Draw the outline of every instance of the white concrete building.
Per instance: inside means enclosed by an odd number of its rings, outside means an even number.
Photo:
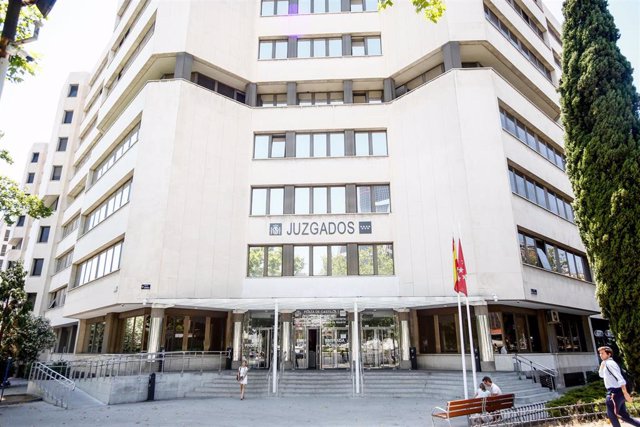
[[[560,28],[540,0],[448,0],[446,16],[436,25],[423,20],[406,0],[378,13],[375,0],[234,0],[210,2],[157,0],[121,1],[114,34],[98,66],[89,77],[71,76],[69,86],[77,85],[77,98],[63,96],[59,111],[74,111],[72,126],[61,125],[52,138],[69,137],[65,154],[49,149],[40,195],[60,198],[56,215],[37,224],[50,226],[56,241],[40,251],[37,244],[22,245],[28,269],[43,259],[42,275],[29,281],[42,289],[38,305],[60,330],[59,350],[85,354],[194,350],[219,351],[232,346],[234,363],[245,357],[255,369],[273,365],[275,337],[286,368],[341,368],[358,359],[368,368],[409,367],[412,346],[420,369],[458,369],[460,365],[457,299],[453,290],[451,236],[462,237],[475,340],[483,370],[511,370],[514,352],[560,371],[566,384],[576,383],[596,362],[590,315],[598,313],[590,270],[571,211],[572,190],[564,170],[563,130],[559,123]],[[59,183],[45,179],[54,165],[63,165]]]

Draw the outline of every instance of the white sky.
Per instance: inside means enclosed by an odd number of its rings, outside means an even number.
[[[40,33],[40,40],[25,46],[27,51],[37,52],[41,55],[40,70],[35,77],[28,77],[20,84],[6,84],[0,102],[0,129],[6,134],[0,141],[0,147],[8,149],[14,159],[12,167],[0,162],[0,173],[20,181],[30,146],[36,142],[46,142],[50,140],[62,86],[70,72],[93,70],[111,35],[114,26],[117,0],[58,0]],[[622,35],[619,45],[623,53],[635,68],[634,76],[636,87],[640,87],[640,0],[609,0],[609,8]],[[562,0],[543,0],[557,17],[561,16]]]

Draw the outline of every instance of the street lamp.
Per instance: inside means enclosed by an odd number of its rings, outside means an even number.
[[[15,40],[21,8],[24,6],[36,6],[45,19],[55,4],[56,0],[8,0],[8,4],[0,40],[0,98],[9,65],[10,50],[15,48],[21,44],[30,41],[34,41],[38,36],[39,25],[36,25],[33,37],[23,40]]]

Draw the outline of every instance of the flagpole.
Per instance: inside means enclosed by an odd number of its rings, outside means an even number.
[[[458,305],[459,323],[460,335],[461,353],[462,365],[463,377],[464,395],[465,399],[468,399],[468,392],[467,379],[465,353],[464,337],[462,316],[461,303],[460,293],[456,291],[457,295]]]
[[[475,361],[475,352],[473,339],[472,332],[472,327],[470,314],[469,301],[468,296],[466,296],[466,306],[468,325],[468,331],[470,343],[470,352],[471,356],[472,372],[474,388],[478,387],[479,383],[478,384],[477,379]]]

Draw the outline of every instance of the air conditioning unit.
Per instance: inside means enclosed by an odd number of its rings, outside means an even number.
[[[559,315],[558,311],[554,310],[549,310],[548,313],[548,322],[551,323],[560,323]]]

